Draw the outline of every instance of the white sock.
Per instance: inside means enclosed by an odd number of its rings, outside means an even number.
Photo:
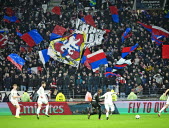
[[[106,112],[106,117],[109,117],[109,112]]]
[[[48,113],[49,105],[46,105],[46,110],[45,114],[48,115]]]
[[[17,108],[16,111],[16,115],[14,116],[19,116],[20,112],[20,108]]]
[[[161,113],[166,107],[165,105],[159,112]]]
[[[40,109],[42,108],[38,107],[37,110],[37,114],[41,113],[40,112]]]

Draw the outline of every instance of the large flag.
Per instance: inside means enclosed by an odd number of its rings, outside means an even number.
[[[169,45],[162,45],[162,58],[165,59],[169,59]]]
[[[118,10],[116,6],[109,6],[110,11],[112,16],[112,20],[117,23],[119,23],[119,19]]]
[[[3,18],[3,21],[9,23],[13,22],[18,23],[20,22],[16,16],[12,16],[10,17],[5,15]]]
[[[22,35],[21,38],[31,47],[35,46],[35,45],[40,43],[40,42],[44,40],[42,36],[38,33],[38,31],[34,29],[35,30],[32,30]]]
[[[59,6],[55,6],[54,8],[53,6],[52,12],[58,15],[61,15],[61,10]]]
[[[122,56],[121,54],[122,58],[123,58],[127,56],[127,55],[133,51],[138,47],[138,43],[137,42],[134,46],[130,47],[124,47],[122,50]]]
[[[28,68],[28,73],[32,74],[33,73],[38,74],[41,70],[42,72],[42,68],[39,66],[37,67]]]
[[[130,59],[128,60],[122,58],[118,61],[117,62],[114,66],[114,69],[121,69],[127,66],[127,65],[131,65],[132,64]]]
[[[131,28],[127,28],[125,31],[122,35],[121,39],[122,39],[122,42],[124,42],[126,38],[130,37],[132,35],[131,33],[129,34],[129,32],[131,31]],[[128,35],[129,34],[129,35]]]
[[[85,17],[80,19],[87,24],[92,25],[90,26],[96,27],[95,22],[92,16],[93,15],[85,15],[87,16],[83,16]]]
[[[72,35],[67,37],[61,38],[51,41],[48,49],[48,55],[53,58],[53,59],[63,63],[68,64],[74,67],[77,67],[78,69],[79,63],[81,59],[82,52],[84,48],[84,43],[86,39],[84,34],[83,34],[76,33]]]
[[[0,34],[0,49],[5,47],[7,43],[8,39],[7,35],[4,35]]]
[[[81,63],[85,65],[88,69],[91,69],[91,67],[89,63],[89,60],[87,59],[87,55],[91,54],[90,49],[87,47],[85,50],[81,60]]]
[[[160,36],[161,35],[162,37],[162,35],[166,37],[168,37],[169,35],[169,31],[166,30],[158,26],[153,26],[144,24],[138,21],[137,23],[138,23],[148,30],[149,31],[155,35],[159,35]]]
[[[61,38],[65,32],[67,30],[63,27],[58,25],[56,25],[51,34],[50,39],[51,40],[58,39],[56,38]]]
[[[87,55],[87,59],[88,59],[90,64],[93,71],[94,72],[98,71],[100,66],[103,65],[106,67],[108,66],[108,62],[106,56],[106,55],[102,49],[100,50],[99,50],[91,54]]]
[[[87,47],[89,48],[93,46],[100,45],[102,43],[103,37],[103,36],[106,32],[106,31],[99,29],[96,28],[90,25],[83,22],[82,20],[78,19],[77,19],[75,24],[76,26],[75,25],[76,30],[74,31],[81,31],[85,33],[86,35],[85,49]]]
[[[8,55],[7,59],[13,63],[19,70],[22,70],[23,65],[25,64],[25,60],[18,55],[19,54],[11,53],[12,54]]]
[[[39,55],[41,62],[42,60],[43,65],[45,65],[45,63],[49,61],[50,57],[47,53],[48,53],[48,49],[44,49],[44,50],[39,51]]]

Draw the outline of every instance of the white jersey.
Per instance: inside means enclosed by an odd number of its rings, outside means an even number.
[[[16,100],[18,99],[13,97],[18,96],[17,94],[17,90],[12,89],[11,92],[11,97],[10,101]]]
[[[42,97],[45,98],[46,96],[45,95],[44,88],[41,86],[37,92],[37,94],[40,96],[38,97]]]
[[[104,104],[112,104],[113,103],[112,100],[112,95],[115,93],[111,92],[107,92],[102,96],[100,97],[104,97]]]

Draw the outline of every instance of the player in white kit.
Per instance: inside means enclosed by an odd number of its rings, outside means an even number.
[[[15,84],[14,83],[13,88],[11,91],[11,99],[10,100],[12,104],[16,107],[16,113],[15,118],[22,118],[19,116],[20,112],[20,106],[18,102],[18,98],[22,97],[20,96],[18,96],[17,91],[17,85]]]
[[[114,105],[112,99],[112,95],[114,94],[118,94],[115,92],[111,92],[110,88],[109,90],[108,88],[107,91],[103,96],[99,97],[102,98],[104,97],[104,103],[106,111],[106,118],[108,121],[109,117],[109,109],[111,109],[111,115],[114,110],[115,110]]]
[[[164,106],[163,107],[159,112],[158,115],[160,117],[161,112],[166,108],[169,106],[169,95],[166,102],[166,105]],[[169,91],[169,89],[167,89],[164,94],[166,96]]]
[[[37,92],[38,96],[39,95],[37,103],[38,103],[37,114],[37,119],[39,119],[39,116],[40,110],[42,106],[42,104],[46,104],[46,110],[45,114],[48,118],[49,117],[48,113],[49,105],[46,95],[44,91],[45,86],[46,88],[46,84],[43,80],[41,83],[41,86]]]

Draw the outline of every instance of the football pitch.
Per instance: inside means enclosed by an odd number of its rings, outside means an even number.
[[[142,117],[139,119],[135,119],[135,115],[118,115],[116,114],[109,117],[111,118],[108,120],[106,120],[105,115],[102,115],[102,120],[98,120],[98,115],[95,115],[91,116],[91,119],[87,119],[87,115],[52,115],[49,117],[43,116],[45,115],[40,115],[40,119],[38,120],[35,115],[29,116],[21,116],[21,118],[19,119],[14,118],[14,116],[0,116],[0,128],[168,128],[169,126],[168,122],[169,120],[169,115],[167,114],[162,114],[159,118],[156,114],[140,115]]]

